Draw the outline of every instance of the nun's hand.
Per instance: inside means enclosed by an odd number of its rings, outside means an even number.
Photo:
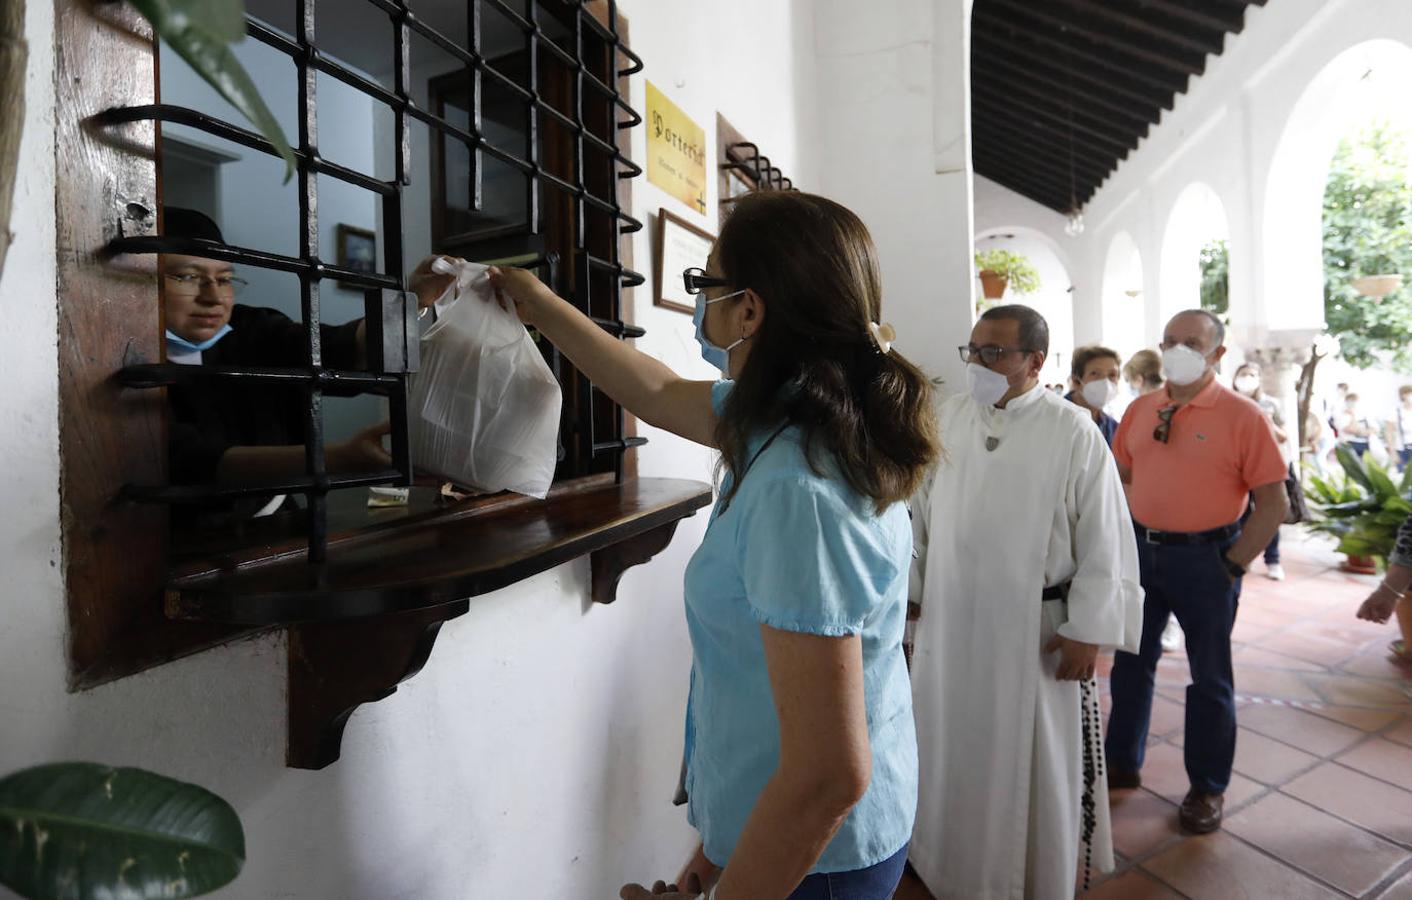
[[[374,471],[389,468],[392,464],[392,457],[383,444],[383,438],[391,433],[391,424],[386,422],[365,429],[346,441],[329,445],[326,451],[326,463],[328,471],[336,473],[352,473]]]
[[[408,287],[417,294],[419,309],[426,309],[432,306],[451,285],[455,280],[455,275],[432,272],[432,264],[439,258],[444,258],[456,265],[465,261],[454,257],[439,257],[433,254],[423,259],[411,274],[408,280]]]

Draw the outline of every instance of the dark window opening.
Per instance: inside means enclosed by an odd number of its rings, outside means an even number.
[[[238,487],[181,475],[175,461],[167,484],[131,484],[124,499],[172,507],[175,550],[240,545],[303,530],[312,563],[325,559],[332,497],[342,488],[412,484],[415,464],[408,451],[406,398],[420,323],[406,276],[428,254],[532,267],[560,293],[619,338],[642,334],[624,319],[623,290],[643,281],[624,261],[625,236],[642,227],[623,207],[618,186],[641,171],[620,151],[620,132],[641,122],[619,90],[619,78],[641,67],[619,38],[613,4],[563,0],[459,0],[410,9],[404,0],[302,0],[251,0],[248,34],[239,52],[294,146],[301,166],[287,185],[271,148],[172,54],[162,50],[157,106],[112,110],[109,122],[158,121],[159,176],[166,206],[191,205],[219,220],[220,242],[146,236],[119,239],[111,248],[125,253],[181,253],[229,262],[245,285],[235,302],[279,325],[270,333],[300,338],[290,353],[220,365],[145,364],[124,370],[128,388],[169,386],[171,394],[239,393],[251,417],[270,417],[303,448],[302,472]],[[641,443],[622,413],[546,341],[538,342],[561,385],[564,400],[556,481],[625,474],[625,451]],[[345,441],[385,419],[392,425],[390,469],[346,471],[337,466]],[[348,339],[361,318],[367,331],[367,358],[350,362]],[[256,326],[248,313],[242,321],[247,336]],[[165,277],[162,290],[187,287]],[[228,159],[212,171],[211,153]]]

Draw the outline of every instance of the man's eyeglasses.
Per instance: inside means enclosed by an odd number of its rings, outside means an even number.
[[[685,269],[682,276],[686,293],[690,295],[698,295],[704,288],[729,286],[729,281],[723,278],[706,274],[703,268],[696,267]]]
[[[1012,347],[1004,347],[996,345],[988,345],[981,347],[969,344],[958,347],[960,358],[964,363],[979,362],[987,366],[994,365],[1008,353],[1027,353],[1034,352],[1026,348]]]
[[[210,283],[220,294],[237,294],[249,283],[232,275],[224,275],[213,277],[189,273],[170,273],[165,276],[168,282],[169,290],[178,295],[198,295],[205,284]]]
[[[1178,409],[1178,405],[1168,405],[1158,410],[1159,423],[1154,430],[1153,435],[1154,439],[1164,444],[1169,443],[1173,416]]]

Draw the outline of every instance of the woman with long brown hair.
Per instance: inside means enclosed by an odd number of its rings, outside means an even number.
[[[702,834],[702,848],[677,885],[657,884],[658,895],[736,900],[789,900],[845,895],[863,900],[887,900],[900,878],[916,809],[916,740],[902,644],[912,536],[905,506],[939,452],[929,382],[891,346],[892,330],[881,319],[881,282],[872,240],[856,215],[826,198],[795,192],[768,192],[742,197],[726,220],[706,268],[684,272],[686,290],[696,296],[697,335],[704,357],[721,368],[725,381],[683,380],[660,362],[615,340],[526,272],[492,269],[494,287],[601,389],[642,420],[721,451],[721,491],[703,541],[685,572],[686,611],[694,654],[686,727],[685,778],[690,820]],[[645,887],[627,885],[623,898],[652,896]]]

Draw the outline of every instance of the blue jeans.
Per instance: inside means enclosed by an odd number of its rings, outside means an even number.
[[[1398,455],[1400,468],[1405,470],[1412,461],[1412,447],[1405,447],[1397,451]]]
[[[1346,446],[1360,459],[1370,451],[1370,441],[1366,440],[1351,440],[1347,442]]]
[[[905,846],[892,857],[865,869],[838,873],[821,873],[808,876],[789,896],[788,900],[889,900],[900,882],[909,848]]]
[[[1139,654],[1117,652],[1110,679],[1112,706],[1105,746],[1110,769],[1125,772],[1139,772],[1144,761],[1157,663],[1162,654],[1160,638],[1169,613],[1174,614],[1184,633],[1192,680],[1186,691],[1184,761],[1192,788],[1203,793],[1223,794],[1230,780],[1236,740],[1236,723],[1230,637],[1239,601],[1240,580],[1231,581],[1221,561],[1233,541],[1187,545],[1157,545],[1138,538],[1141,583],[1146,592],[1143,629]]]

